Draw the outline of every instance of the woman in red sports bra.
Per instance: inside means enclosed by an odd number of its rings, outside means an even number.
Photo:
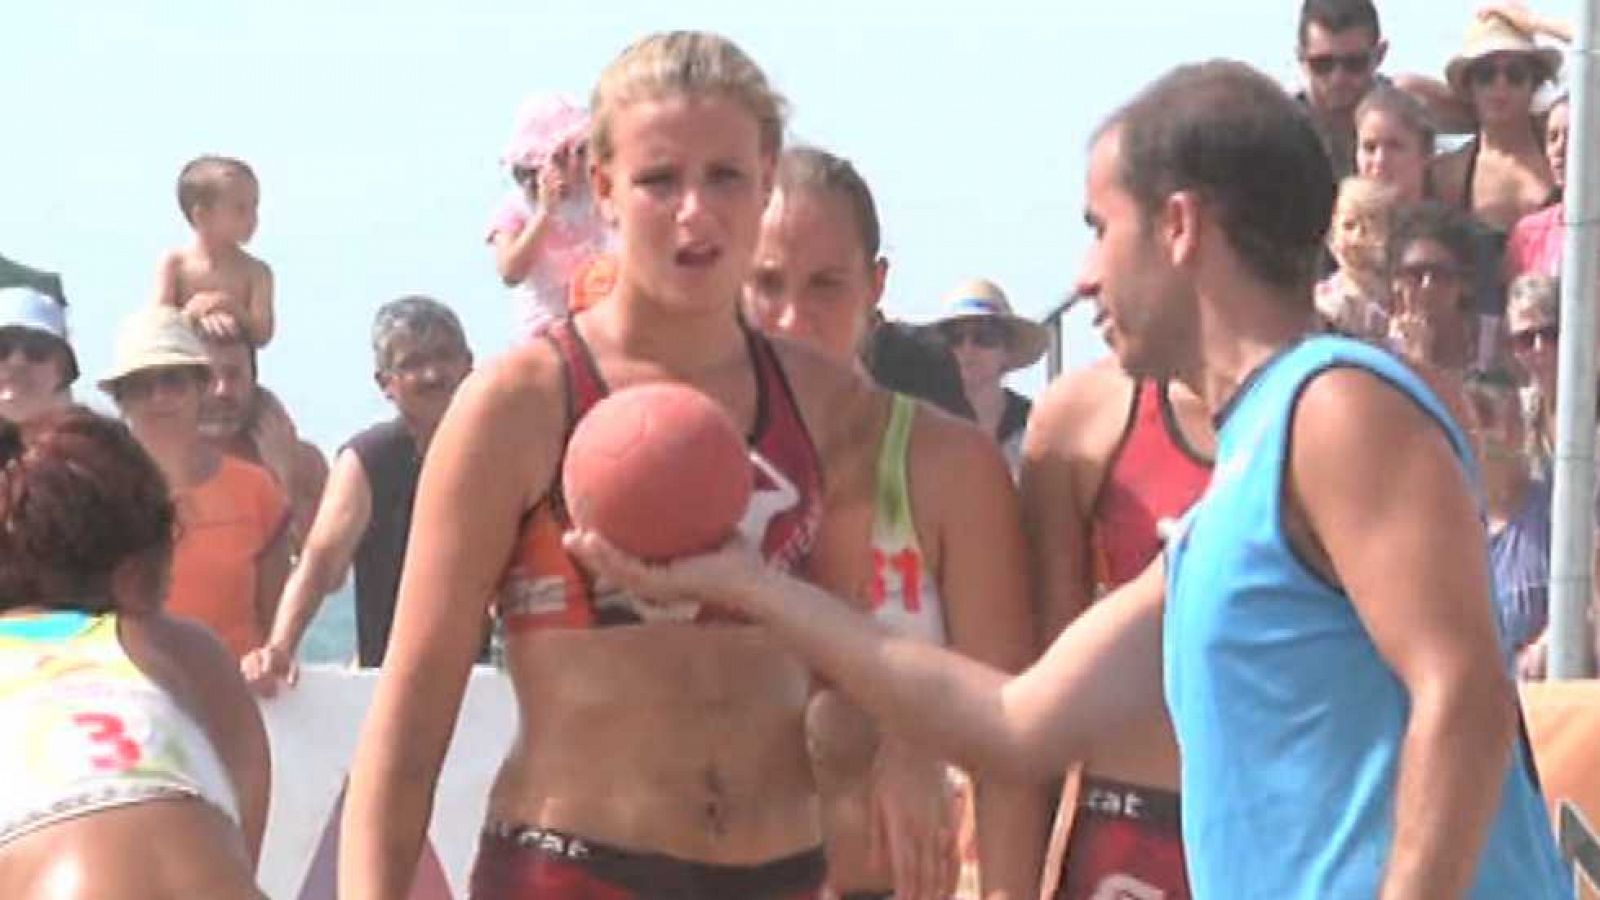
[[[1022,475],[1023,506],[1038,588],[1045,609],[1046,638],[1052,638],[1099,595],[1138,576],[1163,549],[1162,520],[1179,518],[1208,484],[1215,439],[1199,399],[1174,385],[1131,379],[1113,358],[1058,379],[1040,400],[1024,448]],[[1053,900],[1092,900],[1105,896],[1154,896],[1180,900],[1190,897],[1178,821],[1178,751],[1169,727],[1151,727],[1105,737],[1086,759],[1076,790],[1064,793],[1045,881]]]
[[[802,730],[810,674],[760,629],[728,621],[662,619],[642,603],[594,581],[561,550],[564,512],[557,492],[565,440],[575,422],[605,391],[662,379],[688,383],[722,403],[766,461],[742,529],[774,565],[794,572],[844,571],[816,560],[829,510],[871,502],[872,468],[888,399],[848,370],[748,331],[735,314],[782,141],[782,105],[755,64],[733,44],[715,35],[682,32],[649,36],[626,50],[603,74],[594,93],[591,178],[599,209],[618,235],[615,288],[609,297],[467,380],[441,425],[422,473],[391,643],[351,773],[340,846],[340,897],[356,900],[405,897],[424,833],[437,776],[481,635],[477,623],[491,605],[505,624],[505,668],[518,700],[521,727],[491,792],[472,883],[473,899],[817,897],[825,877],[814,784]],[[850,586],[819,581],[846,597]]]

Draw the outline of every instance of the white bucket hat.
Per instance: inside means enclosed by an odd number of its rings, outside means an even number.
[[[72,384],[79,376],[79,366],[67,334],[64,306],[47,294],[26,286],[0,287],[0,329],[19,329],[46,335],[58,341],[67,358],[66,386]]]
[[[1014,313],[1003,290],[993,282],[981,278],[963,282],[945,294],[941,302],[946,313],[932,324],[942,332],[945,326],[956,322],[980,320],[998,321],[1005,326],[1009,334],[1006,370],[1012,370],[1027,367],[1038,361],[1048,349],[1051,331],[1043,325]]]
[[[116,382],[139,371],[155,368],[186,366],[209,369],[210,362],[201,339],[177,310],[163,306],[152,306],[140,310],[124,320],[117,337],[112,368],[97,382],[100,388],[110,394]]]

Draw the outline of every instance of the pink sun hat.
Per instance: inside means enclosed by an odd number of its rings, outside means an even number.
[[[512,168],[534,168],[544,165],[563,146],[580,142],[588,133],[590,118],[587,109],[567,96],[556,94],[533,95],[522,102],[517,112],[513,132],[501,159],[502,163]]]

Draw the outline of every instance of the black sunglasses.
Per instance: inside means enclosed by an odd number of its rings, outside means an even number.
[[[1396,275],[1403,281],[1412,286],[1420,286],[1425,283],[1438,284],[1457,284],[1462,278],[1462,271],[1457,267],[1448,263],[1422,262],[1400,266]]]
[[[1541,326],[1510,333],[1509,338],[1514,350],[1524,352],[1532,350],[1541,343],[1547,346],[1553,346],[1559,335],[1559,328],[1556,324]]]
[[[0,361],[9,360],[14,353],[20,352],[28,363],[41,363],[50,358],[57,348],[54,339],[40,334],[22,330],[0,331]]]
[[[1347,74],[1358,75],[1368,72],[1372,65],[1372,54],[1369,50],[1345,54],[1320,54],[1303,58],[1306,65],[1315,75],[1324,76],[1332,73],[1335,68],[1342,68]]]
[[[1001,326],[985,323],[976,323],[965,325],[958,324],[945,326],[942,333],[947,344],[953,349],[967,343],[980,348],[991,349],[1004,346],[1007,339],[1006,330]]]
[[[207,377],[204,368],[199,366],[162,366],[133,372],[125,376],[116,383],[116,392],[119,397],[144,398],[159,392],[170,392],[198,385]]]
[[[1503,77],[1509,86],[1521,88],[1534,81],[1534,70],[1526,61],[1518,60],[1499,62],[1492,60],[1480,60],[1469,67],[1467,73],[1468,80],[1474,85],[1483,86],[1491,85],[1499,77]]]

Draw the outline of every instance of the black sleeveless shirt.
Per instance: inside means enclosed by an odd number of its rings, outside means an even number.
[[[405,555],[421,461],[415,441],[401,420],[397,419],[370,427],[345,444],[357,457],[365,473],[371,493],[371,516],[353,557],[356,601],[356,625],[359,666],[376,667],[382,663],[392,625],[401,570]]]

